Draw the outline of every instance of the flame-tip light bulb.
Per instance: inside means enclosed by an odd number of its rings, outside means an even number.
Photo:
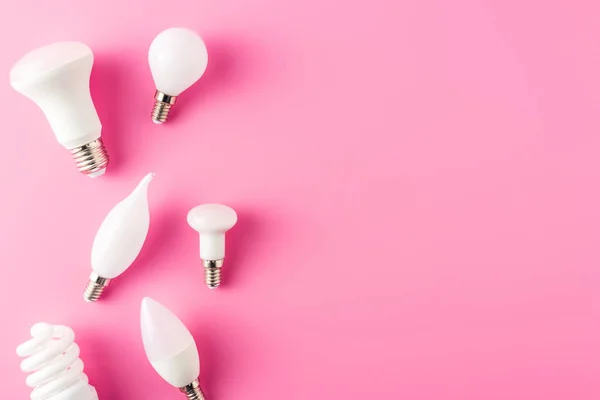
[[[205,72],[208,62],[208,55],[206,47],[200,36],[191,29],[177,27],[167,29],[156,36],[149,48],[149,64],[156,87],[155,104],[152,113],[152,119],[155,124],[162,124],[167,120],[172,107],[175,103],[178,96],[196,82]]]
[[[26,384],[33,389],[30,398],[34,400],[98,400],[98,396],[93,386],[89,385],[88,378],[84,372],[84,363],[79,357],[81,348],[74,342],[75,335],[72,329],[66,326],[37,323],[31,329],[31,339],[17,347],[17,355],[26,359],[21,362],[22,371],[30,374],[26,380]]]
[[[164,380],[184,393],[189,400],[206,400],[199,383],[200,362],[196,344],[192,335],[183,323],[177,316],[164,306],[151,298],[147,297],[142,300],[141,309],[141,328],[143,344],[148,359],[155,370]]]
[[[200,205],[190,210],[187,216],[188,224],[199,233],[200,243],[200,257],[205,270],[205,281],[207,286],[211,289],[215,289],[221,284],[221,271],[225,256],[225,234],[237,223],[237,214],[232,208],[225,205],[212,203]]]
[[[145,241],[149,228],[150,220],[147,191],[149,185],[155,175],[151,173],[144,177],[130,195],[120,202],[108,213],[97,232],[93,243],[91,259],[92,271],[84,295],[84,300],[91,302],[97,301],[110,281],[120,275],[132,264],[139,254]]]
[[[104,174],[109,161],[108,155],[101,138],[102,126],[92,100],[89,86],[90,76],[94,59],[92,51],[87,45],[77,42],[59,42],[31,51],[14,64],[10,72],[10,83],[15,90],[27,97],[39,106],[45,115],[59,143],[70,151],[79,171],[93,178]]]

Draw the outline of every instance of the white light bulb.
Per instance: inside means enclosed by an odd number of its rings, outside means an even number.
[[[10,81],[13,88],[33,101],[41,108],[49,122],[59,143],[71,152],[79,171],[91,177],[103,175],[108,164],[108,155],[101,138],[101,124],[90,94],[89,82],[94,59],[92,51],[85,44],[77,42],[59,42],[31,51],[14,64],[10,72]]]
[[[79,357],[80,351],[79,346],[74,342],[75,336],[73,330],[69,327],[44,323],[37,323],[30,329],[32,339],[18,346],[17,351],[18,356],[26,358],[21,362],[21,368],[23,372],[30,373],[26,380],[28,386],[34,388],[30,396],[31,400],[98,400],[98,396],[93,386],[89,385],[88,378],[84,372],[84,364]]]
[[[154,177],[153,173],[146,175],[130,195],[120,202],[108,213],[97,232],[93,243],[91,261],[93,271],[88,284],[84,293],[84,299],[89,302],[97,301],[110,281],[124,272],[135,261],[143,246],[149,229],[150,219],[147,192],[148,186]]]
[[[170,384],[185,393],[190,400],[205,400],[199,385],[200,362],[196,345],[193,337],[184,324],[167,307],[146,296],[142,301],[141,308],[141,329],[143,343],[148,360],[159,375]]]
[[[191,30],[184,28],[170,28],[157,35],[150,46],[148,59],[152,75],[156,86],[155,103],[152,114],[152,118],[155,123],[160,124],[166,121],[170,111],[178,96],[197,81],[205,72],[208,62],[208,54],[205,44],[198,34]]]
[[[200,255],[205,271],[205,282],[210,289],[215,289],[220,285],[221,279],[221,270],[225,256],[225,233],[233,227],[237,221],[237,214],[232,208],[221,204],[204,204],[191,209],[187,216],[188,224],[199,233],[200,239]]]

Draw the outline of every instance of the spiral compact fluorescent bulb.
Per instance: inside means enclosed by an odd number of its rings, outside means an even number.
[[[199,383],[200,361],[195,340],[187,328],[177,316],[164,306],[151,298],[146,297],[142,300],[141,311],[141,330],[143,343],[147,357],[154,369],[163,379],[186,395],[188,400],[206,400]]]
[[[215,289],[221,284],[221,269],[223,266],[225,255],[225,234],[237,223],[237,214],[232,208],[221,204],[210,203],[197,206],[188,212],[187,218],[188,224],[199,233],[200,241],[200,257],[205,270],[205,283],[211,289]]]
[[[156,87],[155,102],[152,114],[153,123],[162,124],[167,120],[171,109],[179,95],[200,79],[206,69],[208,62],[208,54],[205,44],[198,34],[191,30],[184,28],[169,28],[156,36],[149,48],[149,64]]]
[[[84,295],[84,300],[91,302],[97,301],[110,281],[123,273],[134,261],[140,253],[148,233],[150,221],[147,193],[148,187],[155,174],[151,173],[144,177],[131,194],[119,203],[108,213],[97,232],[93,243],[91,260],[92,270]]]
[[[17,354],[25,359],[21,362],[21,370],[30,374],[26,380],[28,386],[34,388],[30,396],[31,400],[99,400],[95,388],[88,383],[88,378],[84,372],[84,364],[79,357],[80,351],[79,346],[74,342],[75,336],[73,330],[69,327],[44,323],[37,323],[31,329],[31,339],[17,347]]]
[[[104,174],[109,161],[108,155],[101,138],[101,124],[90,94],[89,83],[94,57],[89,47],[80,42],[59,42],[31,51],[14,64],[10,72],[10,81],[13,88],[18,92],[29,98],[39,106],[48,120],[59,143],[71,152],[79,171],[93,178]]]

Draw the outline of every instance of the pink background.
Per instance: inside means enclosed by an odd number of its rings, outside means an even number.
[[[97,54],[91,89],[104,126],[104,138],[113,159],[106,177],[93,181],[77,174],[68,153],[56,143],[40,110],[1,80],[2,142],[0,149],[0,265],[2,269],[0,359],[1,399],[26,399],[29,392],[13,348],[28,337],[29,325],[40,320],[74,327],[87,371],[102,400],[179,399],[183,396],[159,378],[145,359],[139,331],[139,303],[144,295],[152,296],[176,312],[196,336],[202,361],[201,381],[210,400],[391,399],[532,400],[600,398],[600,303],[599,278],[600,203],[598,150],[600,145],[599,7],[597,1],[387,0],[362,1],[300,0],[141,1],[21,0],[3,2],[0,30],[3,39],[0,75],[6,77],[12,63],[28,50],[59,39],[86,41]],[[85,304],[81,296],[88,274],[92,239],[105,214],[150,170],[157,174],[150,188],[151,232],[139,259],[109,290],[101,304]],[[170,123],[154,126],[149,116],[154,88],[147,64],[147,47],[159,30],[178,25],[196,29],[207,40],[211,66],[200,83],[182,95]],[[228,204],[239,210],[239,225],[230,233],[223,287],[213,293],[203,286],[196,233],[185,222],[186,211],[199,203],[215,201]]]

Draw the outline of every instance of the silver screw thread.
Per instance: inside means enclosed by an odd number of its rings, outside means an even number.
[[[90,277],[83,296],[86,302],[94,302],[98,301],[102,294],[104,290],[109,283],[110,279],[100,277],[95,273],[91,273]]]
[[[176,96],[170,96],[163,93],[158,90],[155,95],[155,101],[154,106],[152,112],[152,119],[154,123],[159,124],[166,122],[169,116],[172,107],[176,101]]]
[[[94,177],[102,174],[106,168],[109,162],[109,156],[101,138],[99,138],[82,146],[70,149],[70,151],[78,169],[82,173]]]
[[[205,283],[209,289],[216,289],[221,283],[221,269],[223,265],[223,259],[219,260],[202,260],[205,271]]]
[[[180,391],[185,394],[187,399],[190,400],[206,400],[206,396],[205,396],[200,387],[199,381],[198,379],[196,380],[190,384],[180,388]]]

